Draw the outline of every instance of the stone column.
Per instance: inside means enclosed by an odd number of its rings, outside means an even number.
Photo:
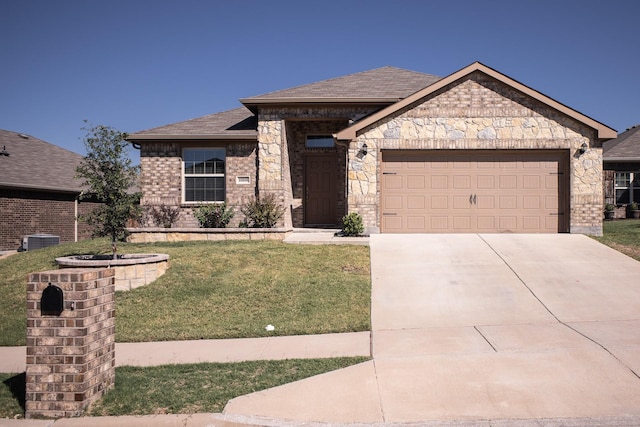
[[[101,397],[106,391],[114,386],[115,376],[115,299],[114,268],[100,269],[72,269],[46,271],[29,274],[27,288],[27,346],[26,369],[26,418],[42,417],[53,418],[78,416],[90,404]],[[62,290],[63,300],[63,311],[59,314],[42,314],[41,303],[43,292],[49,285],[56,286]]]

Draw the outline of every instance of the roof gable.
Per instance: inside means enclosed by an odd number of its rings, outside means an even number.
[[[304,85],[239,100],[248,107],[258,104],[328,102],[396,102],[429,85],[439,80],[440,77],[419,72],[388,66],[379,68]]]
[[[629,128],[615,139],[608,141],[603,144],[603,159],[609,161],[640,161],[640,125]]]
[[[83,156],[28,135],[0,129],[0,146],[5,147],[9,155],[0,155],[0,187],[22,188],[79,193],[82,189],[81,180],[75,178],[76,167],[81,163]]]
[[[445,87],[477,71],[481,72],[509,86],[586,125],[596,130],[599,139],[609,139],[617,137],[616,131],[584,115],[525,85],[478,62],[474,63],[424,88],[388,107],[359,121],[353,125],[337,133],[335,137],[340,140],[352,140],[356,138],[357,132],[376,122],[385,118]]]

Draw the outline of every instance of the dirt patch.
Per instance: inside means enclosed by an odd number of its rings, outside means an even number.
[[[609,243],[609,246],[616,250],[637,260],[640,261],[640,247],[634,246],[625,245],[617,243]]]

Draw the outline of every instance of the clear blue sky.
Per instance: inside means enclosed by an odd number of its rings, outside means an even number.
[[[178,0],[0,0],[0,128],[25,133],[84,155],[83,120],[133,132],[238,107],[237,99],[388,65],[445,76],[477,60],[621,132],[640,122],[640,0],[433,1],[427,0],[362,1],[344,0],[246,1]]]

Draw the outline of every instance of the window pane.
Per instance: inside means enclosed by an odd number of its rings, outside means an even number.
[[[616,172],[615,181],[615,186],[618,187],[628,187],[631,181],[630,176],[631,174],[628,172]]]
[[[634,172],[633,175],[633,187],[638,188],[640,189],[640,172]]]
[[[332,136],[317,136],[311,135],[307,136],[306,143],[306,147],[311,148],[330,148],[334,147],[334,140]]]
[[[616,204],[620,204],[620,205],[629,203],[630,201],[630,193],[628,189],[616,189]]]
[[[185,177],[185,201],[192,202],[205,202],[218,201],[223,202],[225,198],[224,177]]]
[[[186,174],[220,174],[224,173],[225,153],[225,149],[185,149],[183,155],[184,166]]]

